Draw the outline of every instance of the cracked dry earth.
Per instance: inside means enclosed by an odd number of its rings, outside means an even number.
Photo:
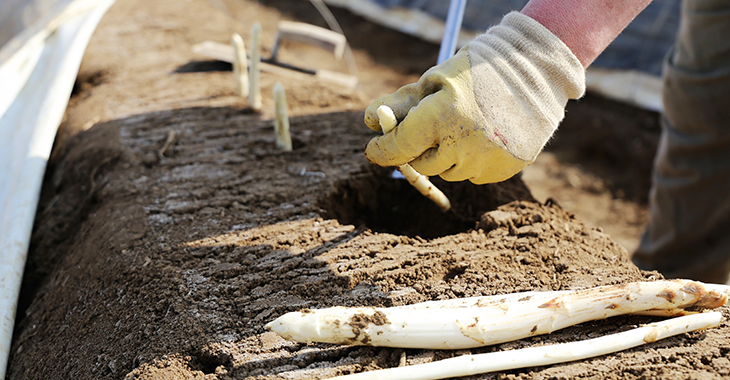
[[[197,59],[188,49],[205,38],[226,41],[237,24],[218,15],[205,1],[164,1],[118,0],[99,28],[89,48],[81,74],[102,73],[100,81],[81,83],[67,111],[67,129],[96,117],[99,103],[106,109],[94,127],[58,141],[48,169],[35,225],[7,378],[11,379],[309,379],[398,366],[403,355],[408,366],[466,354],[508,350],[587,339],[626,330],[657,319],[648,317],[626,316],[586,323],[549,334],[477,349],[450,351],[291,343],[264,329],[265,324],[286,312],[335,306],[396,306],[425,301],[526,291],[572,289],[662,278],[659,274],[639,271],[629,260],[629,253],[599,228],[589,227],[553,201],[537,202],[519,176],[500,184],[479,186],[433,180],[453,202],[454,212],[442,213],[387,169],[373,167],[364,160],[363,147],[375,133],[363,127],[362,110],[369,101],[365,94],[304,78],[286,79],[294,152],[279,152],[275,147],[269,101],[261,114],[250,113],[232,93],[229,70],[175,73],[175,69]],[[480,379],[718,379],[730,376],[730,324],[724,322],[719,328],[677,336],[622,352],[572,363],[475,376]],[[247,1],[245,6],[262,20],[277,20],[283,14],[260,3]],[[145,42],[155,55],[136,60],[129,57]],[[264,73],[262,80],[265,95],[279,78]],[[215,22],[197,30],[194,16],[204,15]],[[136,30],[145,38],[132,38],[127,31]],[[728,318],[730,309],[720,309]]]

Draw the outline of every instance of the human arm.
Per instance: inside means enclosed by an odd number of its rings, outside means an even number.
[[[539,17],[548,27],[526,15],[514,12],[506,16],[501,23],[471,42],[450,59],[426,72],[417,83],[405,86],[393,94],[377,99],[365,112],[365,122],[371,129],[379,130],[376,108],[384,104],[392,108],[400,124],[392,133],[372,139],[366,150],[368,160],[383,167],[409,163],[423,175],[438,175],[447,180],[456,181],[468,179],[476,183],[499,182],[512,176],[534,160],[563,118],[566,100],[578,98],[584,93],[584,69],[632,17],[628,12],[614,9],[608,13],[612,20],[601,19],[597,6],[608,0],[532,0],[523,12],[530,14],[541,12]],[[594,23],[601,25],[587,27],[588,36],[582,35],[577,27],[568,25],[573,17],[576,9],[583,10],[585,19],[574,24],[581,25]],[[564,9],[574,2],[581,3],[570,9]],[[569,44],[574,45],[579,54],[574,54]]]
[[[534,19],[549,30],[569,47],[586,69],[601,53],[652,0],[531,0],[526,4],[521,13]]]

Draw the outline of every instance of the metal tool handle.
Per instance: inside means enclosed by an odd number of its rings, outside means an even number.
[[[439,64],[451,57],[455,52],[457,43],[466,5],[466,0],[451,0],[448,13],[443,36],[438,57],[437,64]]]
[[[270,60],[275,62],[281,40],[290,40],[305,43],[322,48],[333,53],[336,59],[341,59],[344,53],[346,42],[345,36],[339,33],[313,25],[299,22],[285,21],[278,22],[278,31],[275,43],[272,52]]]

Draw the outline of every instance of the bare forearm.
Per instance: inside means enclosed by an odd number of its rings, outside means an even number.
[[[564,42],[576,56],[586,69],[596,58],[652,0],[530,0],[521,12],[539,22]]]

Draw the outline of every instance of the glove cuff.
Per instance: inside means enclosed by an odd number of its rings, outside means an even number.
[[[465,47],[468,53],[474,97],[485,117],[493,122],[487,128],[494,129],[506,149],[519,159],[529,162],[533,161],[562,120],[568,99],[577,99],[585,93],[585,71],[579,60],[560,39],[534,19],[516,12],[506,14],[501,23],[476,38]],[[528,128],[515,128],[514,125],[531,126]]]
[[[500,27],[496,27],[489,31],[502,38],[507,42],[512,43],[517,52],[530,59],[533,63],[553,85],[552,85],[556,98],[564,97],[568,99],[577,99],[583,96],[585,92],[585,70],[579,60],[566,44],[541,24],[530,17],[517,12],[511,12],[504,17]]]
[[[568,99],[578,99],[585,93],[585,71],[579,60],[561,40],[537,21],[518,12],[511,12],[505,16],[500,24],[489,29],[486,33],[479,36],[467,45],[475,89],[475,95],[480,99],[479,89],[490,86],[492,75],[479,75],[487,71],[496,71],[508,86],[513,88],[516,93],[531,100],[532,106],[538,108],[540,113],[556,126],[562,120]]]

